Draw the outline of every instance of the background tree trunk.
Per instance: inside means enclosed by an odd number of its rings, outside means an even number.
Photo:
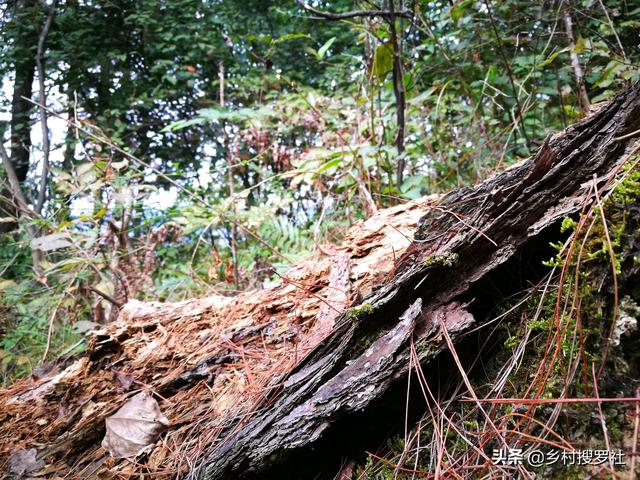
[[[11,107],[10,134],[10,160],[19,183],[23,185],[28,173],[30,161],[31,137],[30,114],[33,106],[27,99],[31,99],[36,63],[35,53],[37,45],[38,37],[31,25],[24,21],[33,14],[37,4],[36,0],[26,0],[22,2],[17,2],[15,9],[15,20],[18,24],[18,33],[16,37],[14,67],[14,86]],[[0,201],[0,217],[17,217],[17,209],[9,203]],[[11,222],[2,222],[0,226],[0,234],[8,232],[17,228],[17,223]],[[1,194],[15,203],[16,199],[6,187]]]

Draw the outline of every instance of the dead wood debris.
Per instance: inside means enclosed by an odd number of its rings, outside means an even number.
[[[207,297],[178,303],[144,303],[133,300],[126,304],[117,321],[93,336],[86,354],[62,371],[37,379],[25,379],[0,392],[0,471],[21,478],[27,474],[45,478],[127,478],[153,472],[156,479],[186,473],[205,445],[215,446],[218,434],[226,425],[251,412],[254,405],[268,393],[267,384],[286,372],[329,332],[335,319],[355,301],[366,296],[392,274],[400,255],[409,244],[416,224],[438,197],[432,196],[384,210],[357,224],[349,231],[341,246],[329,248],[330,255],[316,254],[292,268],[278,281],[261,290],[247,291],[233,298],[214,294]],[[168,431],[148,450],[133,461],[111,457],[100,444],[105,434],[105,421],[140,391],[152,393],[170,424]]]

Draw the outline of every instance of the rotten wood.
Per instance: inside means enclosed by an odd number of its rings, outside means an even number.
[[[217,432],[251,413],[257,399],[262,398],[264,384],[288,370],[328,333],[338,317],[355,299],[368,294],[393,273],[395,253],[409,246],[409,238],[418,220],[438,197],[430,197],[384,210],[364,221],[357,222],[346,234],[343,245],[326,246],[285,272],[286,280],[271,282],[233,297],[211,294],[207,297],[175,303],[129,301],[121,310],[118,319],[93,334],[85,355],[56,366],[50,371],[19,382],[0,392],[0,473],[8,469],[7,460],[17,451],[37,449],[37,460],[46,466],[38,474],[45,477],[53,475],[95,478],[105,475],[131,475],[132,468],[142,476],[150,468],[156,471],[173,471],[183,477],[200,456],[198,445],[206,442],[217,444]],[[134,466],[128,461],[111,459],[100,446],[106,419],[141,388],[156,393],[162,411],[171,422],[171,428],[145,458],[137,458]]]
[[[343,253],[335,256],[331,266],[329,277],[329,283],[327,288],[326,303],[321,304],[316,320],[315,331],[312,333],[320,338],[324,337],[333,329],[336,318],[345,310],[349,303],[350,293],[350,277],[351,269],[349,256]]]

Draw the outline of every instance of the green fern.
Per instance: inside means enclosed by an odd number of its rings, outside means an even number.
[[[306,234],[305,230],[297,226],[287,217],[281,216],[272,217],[263,223],[260,228],[260,234],[263,240],[275,247],[282,253],[289,253],[296,254],[306,250],[311,246],[311,238]]]

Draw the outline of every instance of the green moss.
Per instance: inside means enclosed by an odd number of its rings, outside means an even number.
[[[563,233],[567,231],[573,231],[577,225],[576,221],[569,217],[565,217],[562,222],[560,231]]]
[[[505,348],[509,349],[510,350],[516,347],[520,341],[518,337],[514,336],[510,336],[505,340],[504,344]]]
[[[448,267],[453,267],[458,261],[458,254],[453,252],[445,251],[444,253],[429,256],[424,259],[423,262],[425,266],[431,266],[438,265]]]
[[[426,342],[425,342],[420,341],[415,344],[416,351],[420,359],[424,359],[429,358],[432,352],[432,349],[430,345]]]
[[[631,170],[632,162],[628,162],[621,170],[625,178],[615,189],[612,193],[611,200],[616,203],[623,204],[628,204],[638,202],[640,199],[640,169]]]
[[[545,331],[549,331],[550,329],[550,324],[549,320],[545,318],[546,319],[543,319],[531,320],[528,324],[529,329],[533,332]]]
[[[606,424],[609,436],[611,441],[615,442],[619,442],[623,441],[624,437],[624,431],[625,426],[624,415],[615,408],[604,410],[603,415],[606,420]]]
[[[374,311],[374,306],[370,303],[366,303],[359,306],[347,309],[346,314],[347,318],[356,320],[360,320]]]

